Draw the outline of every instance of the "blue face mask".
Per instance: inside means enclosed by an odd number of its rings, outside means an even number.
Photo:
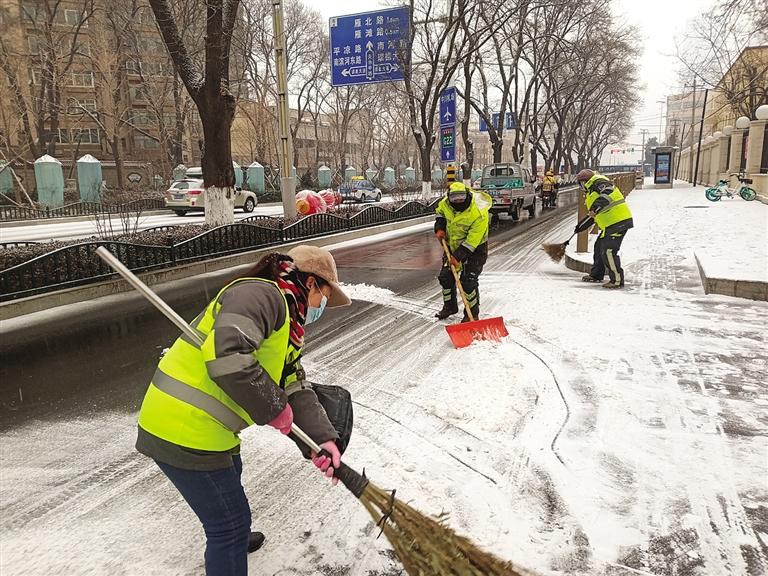
[[[305,324],[310,324],[318,320],[321,316],[326,306],[327,302],[327,298],[324,294],[319,307],[315,307],[311,306],[308,307],[305,319]]]

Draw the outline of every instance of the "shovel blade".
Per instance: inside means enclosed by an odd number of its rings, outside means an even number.
[[[449,325],[446,326],[446,330],[455,348],[462,348],[468,346],[475,340],[487,340],[498,341],[509,334],[507,330],[502,317],[493,317],[485,319]]]

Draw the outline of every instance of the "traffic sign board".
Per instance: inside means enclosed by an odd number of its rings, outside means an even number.
[[[331,79],[333,86],[340,86],[404,80],[404,69],[410,55],[408,44],[410,36],[409,28],[410,18],[408,6],[377,11],[329,18]]]
[[[514,130],[516,127],[516,119],[514,113],[510,112],[506,112],[505,117],[505,121],[504,128],[507,130]],[[485,120],[481,117],[479,120],[479,132],[488,132],[488,126]],[[492,113],[492,122],[495,127],[498,127],[500,114],[498,113]]]
[[[451,86],[443,90],[440,99],[440,126],[455,126],[456,122],[456,88]]]
[[[442,162],[454,162],[456,155],[456,133],[455,126],[449,126],[440,128],[441,137],[440,141],[441,147],[441,158]]]

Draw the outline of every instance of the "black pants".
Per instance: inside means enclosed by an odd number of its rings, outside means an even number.
[[[619,254],[620,247],[627,230],[610,233],[606,230],[604,238],[602,233],[595,242],[593,266],[591,270],[590,275],[598,280],[602,280],[607,270],[611,282],[621,285],[625,284],[625,278],[620,259]]]
[[[460,274],[460,281],[465,292],[472,312],[476,319],[479,314],[479,278],[488,256],[488,246],[486,242],[479,246],[467,259],[463,264]],[[457,308],[457,297],[456,282],[447,260],[444,255],[442,267],[438,276],[439,282],[442,288],[443,301],[445,306]]]

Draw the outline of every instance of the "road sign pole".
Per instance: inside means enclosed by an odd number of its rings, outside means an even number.
[[[287,93],[287,75],[286,44],[285,39],[282,0],[273,0],[273,24],[275,40],[275,53],[278,90],[278,118],[280,142],[281,194],[285,217],[292,218],[297,215],[295,196],[295,179],[293,175],[293,150],[290,132],[290,120]]]

